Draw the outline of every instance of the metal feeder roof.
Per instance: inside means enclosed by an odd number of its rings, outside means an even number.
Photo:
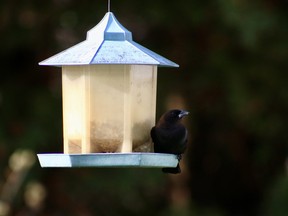
[[[95,27],[88,31],[86,40],[51,57],[39,63],[41,65],[59,66],[66,65],[79,65],[102,64],[134,64],[155,65],[167,67],[178,67],[178,65],[133,41],[131,32],[121,25],[112,12],[107,12],[103,19]]]

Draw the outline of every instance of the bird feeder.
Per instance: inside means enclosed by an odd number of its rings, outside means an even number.
[[[86,40],[66,50],[39,63],[41,65],[62,67],[63,120],[64,154],[37,154],[42,167],[116,166],[121,167],[129,166],[160,167],[166,166],[176,167],[177,159],[174,155],[156,154],[152,153],[152,146],[150,136],[150,130],[155,124],[156,104],[157,66],[178,67],[178,65],[138,44],[132,40],[132,34],[118,22],[112,12],[107,12],[103,19],[95,27],[88,31]]]

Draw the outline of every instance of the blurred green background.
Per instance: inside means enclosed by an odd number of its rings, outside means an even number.
[[[288,0],[209,0],[205,1],[187,0],[170,1],[158,0],[134,1],[130,0],[120,1],[112,0],[111,9],[122,24],[132,32],[135,41],[179,64],[179,69],[159,68],[158,85],[157,117],[170,107],[182,107],[192,112],[185,122],[190,132],[189,147],[182,164],[184,173],[176,176],[164,175],[159,169],[42,169],[34,157],[38,152],[62,152],[61,72],[59,68],[37,66],[39,62],[85,39],[87,31],[97,24],[107,11],[107,1],[70,0],[30,1],[4,0],[0,3],[0,61],[1,65],[0,96],[0,215],[30,216],[34,215],[105,216],[123,215],[232,216],[288,216],[288,182],[286,165],[288,133],[286,127],[288,120],[288,24]]]

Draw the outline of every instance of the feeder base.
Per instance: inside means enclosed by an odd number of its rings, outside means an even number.
[[[114,167],[123,168],[135,167],[144,168],[155,168],[172,167],[176,167],[178,163],[177,155],[172,154],[152,153],[94,153],[90,154],[37,154],[41,167],[50,168],[54,167],[57,168],[95,167],[105,167],[116,168]]]

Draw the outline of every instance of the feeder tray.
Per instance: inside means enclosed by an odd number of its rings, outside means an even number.
[[[172,154],[152,153],[96,153],[88,154],[37,154],[41,167],[71,168],[84,167],[108,167],[113,168],[122,167],[130,168],[134,167],[143,168],[153,168],[172,167],[176,167],[178,162],[177,155]]]

